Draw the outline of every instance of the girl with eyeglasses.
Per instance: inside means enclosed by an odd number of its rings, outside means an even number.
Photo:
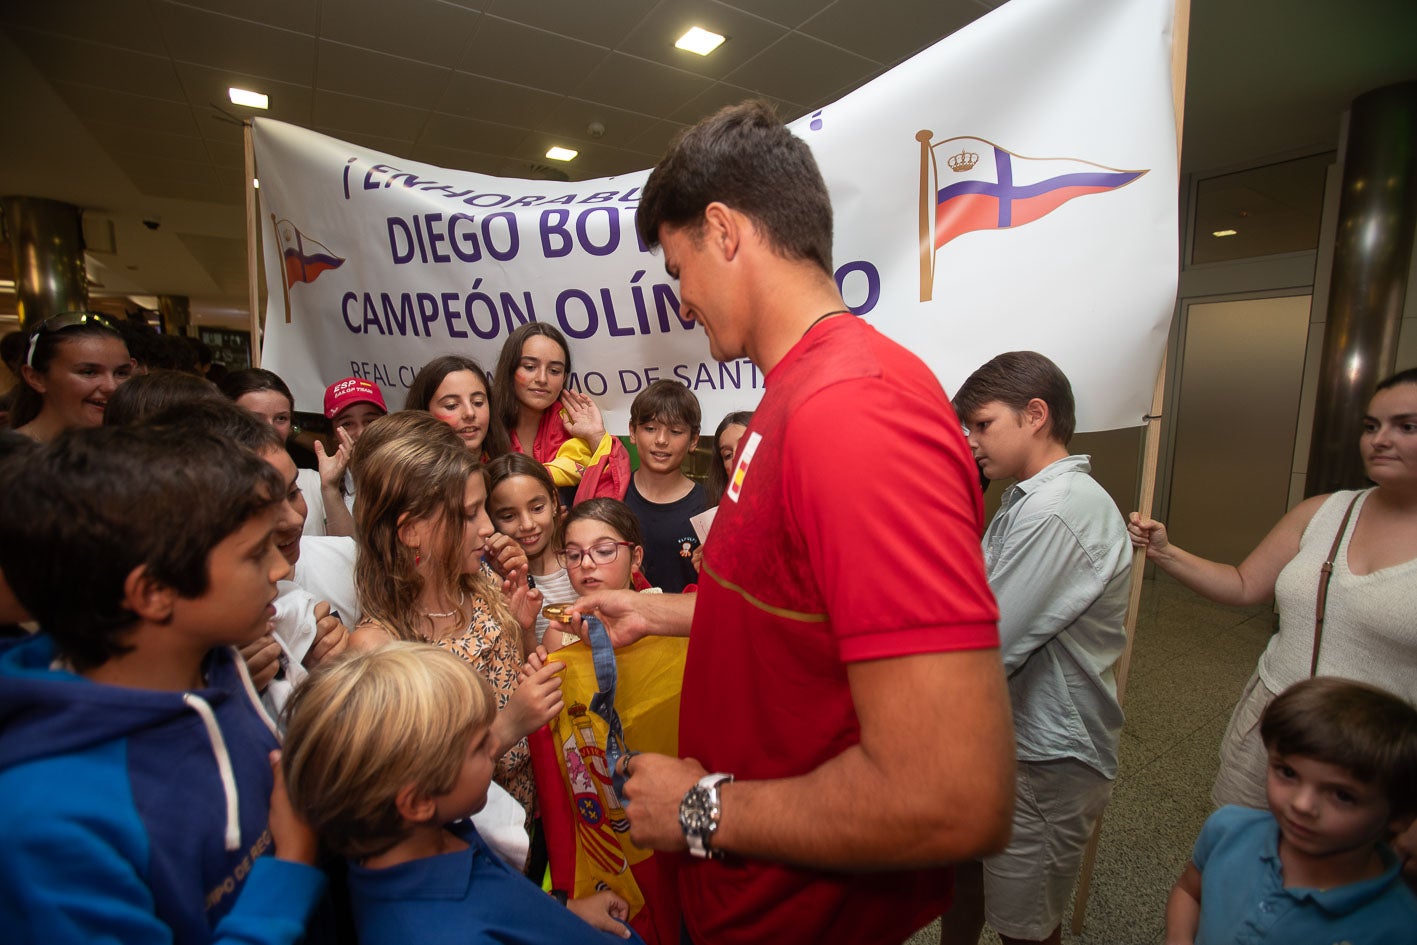
[[[11,415],[11,427],[39,442],[51,441],[68,428],[101,426],[109,398],[133,373],[135,364],[117,327],[105,316],[92,312],[70,312],[49,318],[36,327],[31,334]]]
[[[643,539],[639,522],[628,506],[616,499],[600,498],[586,501],[574,507],[562,522],[563,547],[557,552],[557,558],[568,571],[572,586],[579,596],[600,590],[629,589],[652,590],[639,572],[643,559]]]

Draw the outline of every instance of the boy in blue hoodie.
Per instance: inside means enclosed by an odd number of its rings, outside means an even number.
[[[286,490],[269,463],[215,435],[159,428],[99,428],[68,433],[30,456],[0,495],[0,569],[43,632],[0,649],[0,923],[8,942],[290,943],[300,939],[324,886],[314,835],[291,812],[278,772],[277,738],[234,648],[266,633],[278,581],[289,569],[274,543]]]

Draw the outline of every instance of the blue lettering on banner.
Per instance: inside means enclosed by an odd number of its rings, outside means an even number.
[[[676,364],[672,370],[673,377],[692,390],[762,389],[763,383],[757,367],[748,358],[727,362],[700,362],[696,364]]]
[[[465,213],[450,214],[445,220],[442,213],[416,214],[408,218],[393,216],[386,219],[390,257],[395,266],[414,262],[424,263],[475,262],[481,261],[484,248],[489,256],[499,261],[509,261],[516,256],[521,244],[515,214],[503,211],[479,218]]]
[[[875,308],[880,299],[881,283],[879,271],[870,261],[860,260],[844,264],[836,270],[835,279],[838,288],[851,311],[858,316],[866,315]],[[847,277],[855,273],[865,277],[865,299],[853,305],[846,287]],[[852,280],[853,284],[858,283],[860,279]]]
[[[340,299],[340,316],[350,334],[430,338],[440,335],[454,339],[494,340],[521,325],[540,320],[533,291],[484,288],[482,277],[477,277],[466,292],[345,292]],[[601,334],[617,338],[695,329],[696,321],[680,316],[679,301],[672,286],[655,282],[647,294],[642,283],[646,270],[636,270],[629,284],[630,305],[610,287],[563,289],[554,299],[555,320],[567,336],[582,340]],[[398,217],[388,219],[395,250],[405,252],[417,245],[413,234],[425,231]]]

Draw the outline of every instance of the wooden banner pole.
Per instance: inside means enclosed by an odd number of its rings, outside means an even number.
[[[259,299],[257,231],[257,203],[255,189],[256,174],[252,122],[246,121],[243,128],[245,181],[245,210],[248,275],[248,299],[250,328],[251,362],[252,367],[259,367],[261,356],[261,326],[259,312]]]
[[[1156,380],[1151,407],[1146,421],[1140,491],[1137,509],[1143,517],[1150,518],[1153,511],[1160,444],[1167,366],[1164,357]],[[1190,0],[1175,0],[1173,24],[1172,63],[1173,100],[1175,112],[1178,178],[1182,143],[1189,22]],[[1123,653],[1115,666],[1115,680],[1119,703],[1124,703],[1136,630],[1145,564],[1145,549],[1135,548],[1131,562],[1129,603],[1125,619],[1126,642]],[[1071,924],[1072,934],[1079,935],[1083,928],[1102,827],[1102,818],[1099,818],[1087,845],[1078,881]]]

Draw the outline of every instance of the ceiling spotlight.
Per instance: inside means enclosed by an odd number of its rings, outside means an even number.
[[[566,162],[570,161],[577,157],[578,151],[558,146],[552,146],[544,155],[549,159]]]
[[[264,94],[234,87],[230,87],[228,91],[230,101],[234,104],[264,110],[269,108],[269,97]]]
[[[706,56],[719,47],[725,40],[724,36],[693,26],[675,42],[675,47],[701,55]]]
[[[1213,231],[1212,236],[1219,238],[1237,235],[1237,231],[1234,229],[1224,229],[1222,230]]]

